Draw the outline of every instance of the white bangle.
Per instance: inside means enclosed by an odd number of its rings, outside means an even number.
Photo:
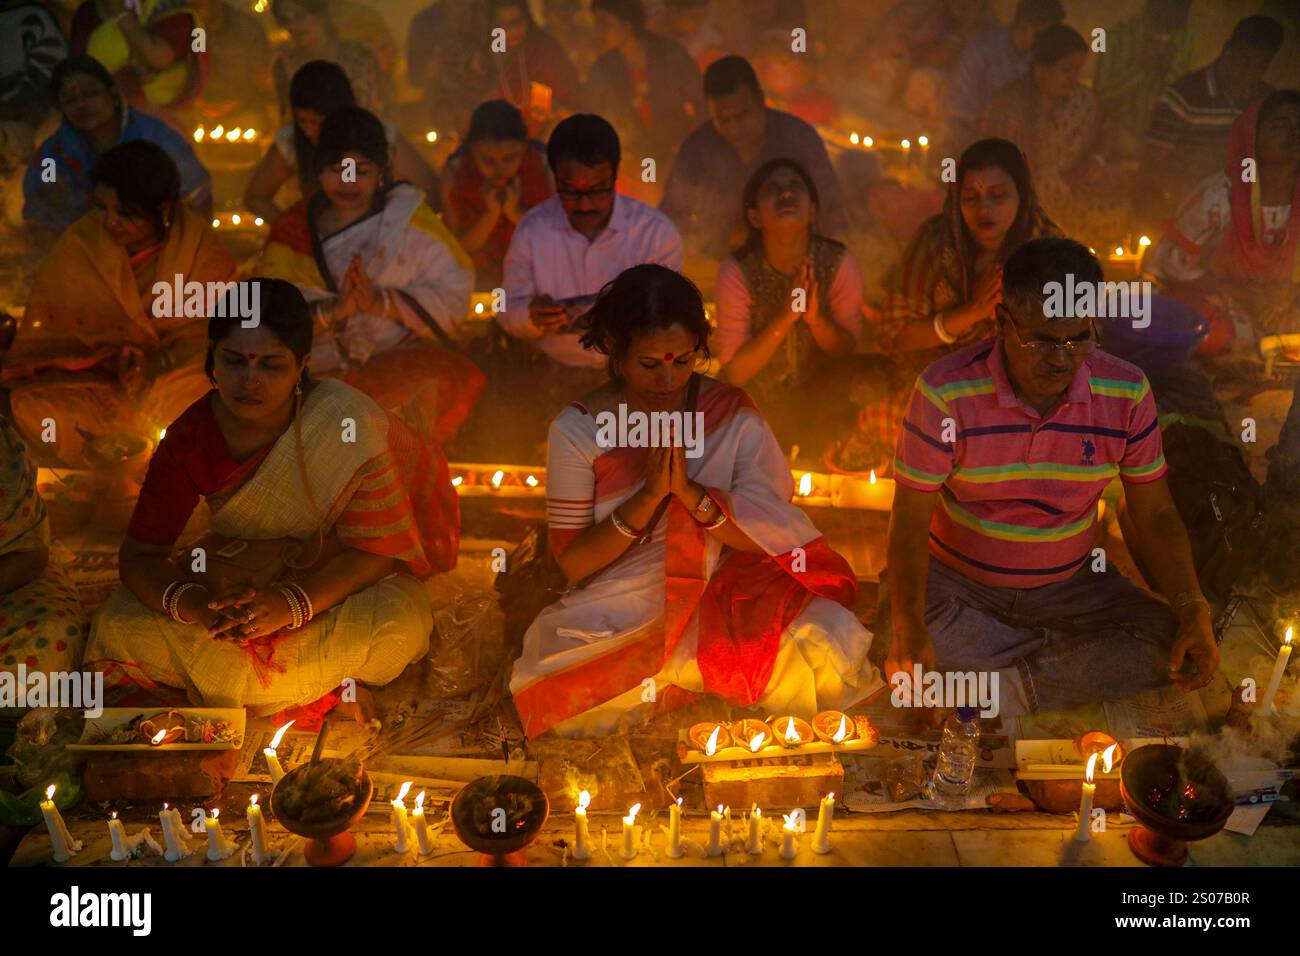
[[[945,344],[952,344],[957,341],[957,337],[950,334],[944,326],[943,321],[944,313],[941,311],[935,314],[933,321],[933,328],[937,337]]]

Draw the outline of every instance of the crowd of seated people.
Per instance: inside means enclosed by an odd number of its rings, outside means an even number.
[[[849,58],[797,59],[787,25],[814,22],[801,2],[762,2],[767,20],[719,14],[727,0],[439,1],[411,19],[403,88],[392,34],[371,6],[334,0],[271,0],[260,18],[219,1],[87,0],[61,22],[71,55],[50,70],[47,114],[26,158],[23,219],[43,258],[10,341],[0,335],[0,444],[13,464],[0,479],[0,668],[65,654],[121,679],[175,688],[206,704],[275,711],[333,706],[343,679],[381,686],[428,652],[435,609],[424,581],[456,566],[461,521],[447,450],[476,449],[484,461],[546,462],[546,558],[572,589],[532,618],[508,682],[526,734],[619,731],[700,695],[805,716],[874,697],[897,669],[997,669],[1030,712],[1211,679],[1218,657],[1188,535],[1171,497],[1156,401],[1145,369],[1108,352],[1093,317],[1046,315],[1043,285],[1069,276],[1100,283],[1104,253],[1140,226],[1153,237],[1143,275],[1210,325],[1230,314],[1235,346],[1249,350],[1263,334],[1300,331],[1300,93],[1263,82],[1295,23],[1257,14],[1239,20],[1213,63],[1196,68],[1188,0],[1152,0],[1110,30],[1111,55],[1093,56],[1086,27],[1058,0],[1020,0],[1004,26],[989,2],[910,0],[873,11],[869,27],[838,40]],[[53,559],[35,466],[107,471],[142,446],[151,454],[119,555],[121,586],[90,620]],[[932,200],[894,256],[860,243],[845,195],[858,187],[827,123],[860,102],[875,103],[867,121],[927,123],[937,148],[904,175]],[[793,498],[792,466],[895,479],[888,547],[888,625],[877,639],[855,616],[856,576]],[[184,128],[255,105],[284,124],[235,191],[266,227],[258,252],[239,265],[212,221],[213,181]],[[700,450],[607,444],[597,418],[616,411],[700,414]],[[1147,581],[1089,570],[1100,496],[1113,479],[1122,483],[1128,546]],[[203,497],[208,541],[251,543],[211,573],[172,559]],[[186,282],[221,290],[222,308],[182,306]],[[235,303],[255,288],[260,319],[242,323]],[[207,22],[213,34],[202,51],[189,38]],[[32,627],[13,613],[38,596]],[[239,57],[265,59],[241,81]]]

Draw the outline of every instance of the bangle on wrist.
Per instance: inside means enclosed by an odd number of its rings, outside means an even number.
[[[618,532],[628,538],[636,539],[640,536],[642,532],[632,528],[623,521],[619,515],[617,509],[610,512],[610,521]]]
[[[944,326],[944,318],[945,312],[941,311],[935,314],[933,321],[933,328],[936,335],[943,344],[954,344],[957,340],[957,336],[952,335]]]

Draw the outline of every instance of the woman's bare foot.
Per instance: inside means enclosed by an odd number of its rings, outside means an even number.
[[[355,695],[355,701],[341,701],[331,712],[331,716],[355,720],[358,724],[366,725],[378,718],[377,706],[372,694],[364,684],[356,683],[354,687]]]

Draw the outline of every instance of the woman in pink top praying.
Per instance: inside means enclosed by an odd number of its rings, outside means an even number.
[[[749,239],[721,264],[717,281],[717,345],[724,380],[745,387],[765,413],[784,449],[796,444],[813,455],[851,424],[855,415],[849,400],[852,379],[861,372],[861,359],[849,356],[856,349],[863,325],[863,292],[858,264],[843,244],[817,234],[818,194],[812,178],[798,162],[779,158],[762,165],[751,177],[744,190],[743,207],[749,227]]]

